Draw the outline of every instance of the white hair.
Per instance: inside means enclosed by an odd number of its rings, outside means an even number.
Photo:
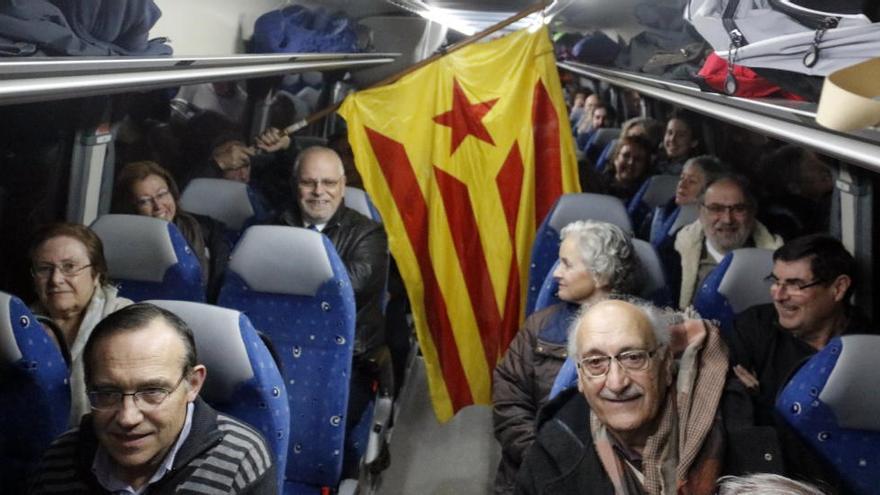
[[[345,175],[344,165],[338,153],[332,149],[324,146],[314,145],[307,148],[298,153],[293,164],[291,178],[295,180],[298,178],[298,173],[301,165],[305,160],[307,158],[315,154],[329,154],[333,156],[338,167],[339,172],[341,176]]]
[[[574,240],[583,263],[592,276],[602,285],[606,285],[609,291],[624,294],[632,292],[634,287],[636,275],[640,266],[633,247],[631,239],[619,226],[610,223],[591,220],[579,220],[566,225],[561,232],[561,241],[570,238]]]
[[[717,495],[826,495],[826,492],[813,485],[775,474],[765,473],[756,473],[743,476],[726,476],[719,479]]]
[[[669,326],[680,323],[689,316],[668,308],[660,308],[650,302],[634,296],[619,296],[608,298],[622,301],[632,305],[646,317],[649,322],[657,344],[665,347],[670,341],[671,336]],[[578,353],[577,336],[577,330],[584,318],[595,306],[604,301],[599,301],[595,303],[583,305],[569,327],[567,347],[568,355],[576,360]]]

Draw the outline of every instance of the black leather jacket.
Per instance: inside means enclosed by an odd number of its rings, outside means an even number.
[[[348,272],[355,294],[357,309],[355,346],[354,351],[355,359],[368,358],[377,349],[385,344],[384,319],[382,308],[388,270],[388,247],[386,235],[381,225],[342,205],[329,220],[321,233],[327,235],[335,247]],[[304,226],[298,207],[290,206],[280,216],[278,224],[299,227]]]

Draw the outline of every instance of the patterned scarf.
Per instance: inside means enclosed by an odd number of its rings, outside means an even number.
[[[715,489],[715,481],[720,474],[723,451],[723,440],[718,407],[728,367],[727,350],[716,327],[707,322],[702,322],[701,329],[688,337],[688,345],[678,363],[674,394],[671,387],[667,392],[656,431],[648,439],[644,448],[641,472],[615,450],[616,441],[594,414],[590,413],[590,425],[597,453],[615,489],[616,495],[669,495],[675,493],[682,495],[712,495]]]

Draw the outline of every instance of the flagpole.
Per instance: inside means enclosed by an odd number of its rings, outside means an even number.
[[[446,55],[450,54],[485,38],[526,17],[547,7],[549,0],[541,0],[540,2],[527,8],[512,16],[491,26],[486,29],[467,38],[435,54],[365,88],[370,89],[390,84]],[[337,111],[342,103],[341,101],[314,113],[303,119],[292,124],[281,131],[283,135],[290,135],[303,128]]]

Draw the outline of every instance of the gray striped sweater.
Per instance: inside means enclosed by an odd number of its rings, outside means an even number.
[[[188,494],[192,495],[223,494],[244,494],[253,495],[276,494],[278,490],[275,463],[261,435],[255,430],[239,421],[215,411],[200,399],[196,399],[192,430],[175,457],[173,468],[157,483],[149,487],[147,494]],[[32,479],[30,493],[35,495],[50,494],[107,494],[90,471],[98,444],[91,426],[90,416],[86,416],[79,427],[66,432],[56,439],[45,453],[38,470]]]

